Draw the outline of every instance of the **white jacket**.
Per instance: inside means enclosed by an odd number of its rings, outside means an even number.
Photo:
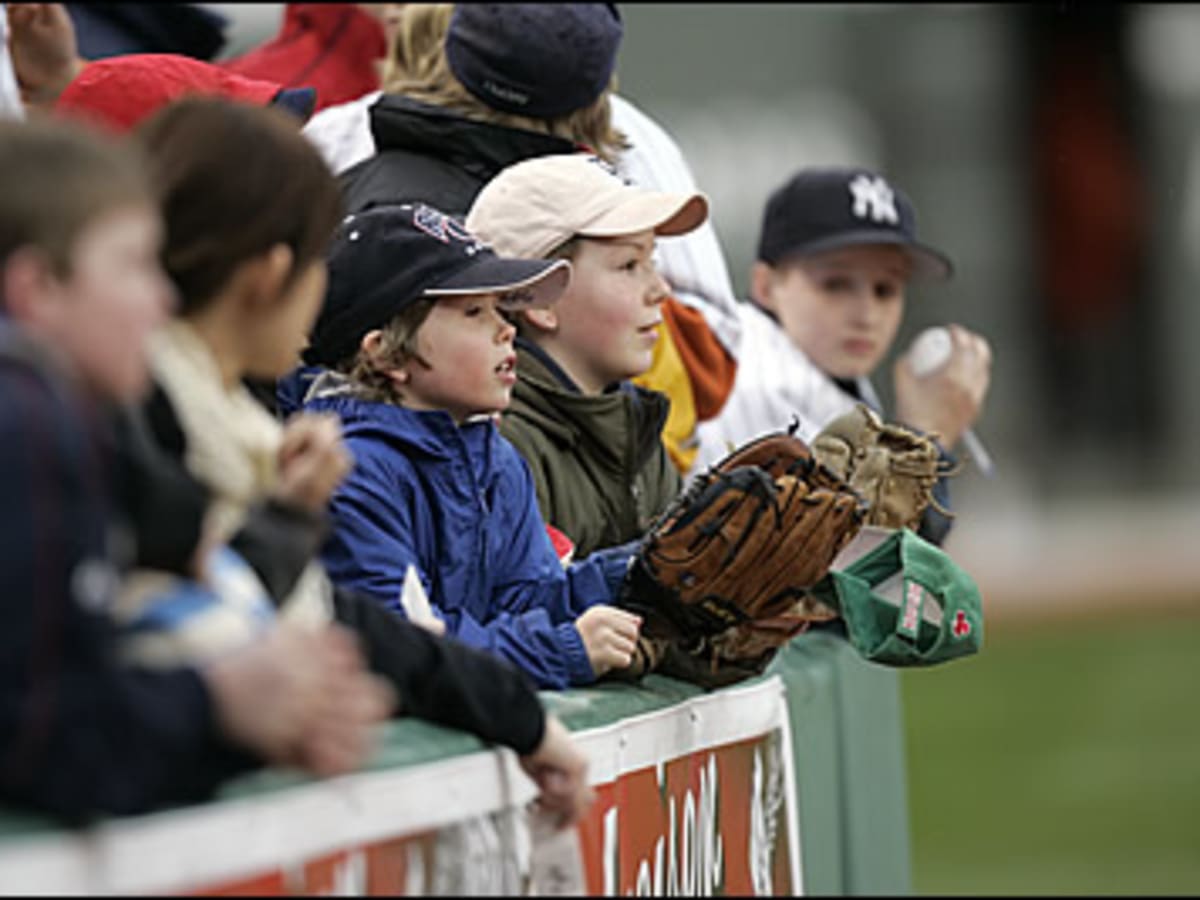
[[[0,3],[0,119],[23,119],[25,114],[10,56],[8,41],[9,34],[7,20],[6,4]]]
[[[382,95],[383,91],[374,91],[351,101],[331,106],[321,110],[311,117],[302,130],[303,134],[316,146],[334,174],[339,174],[357,163],[374,155],[375,147],[369,124],[369,109]]]
[[[659,272],[671,286],[675,297],[702,312],[708,325],[727,350],[737,357],[740,323],[735,296],[723,252],[710,218],[687,235],[656,241],[655,263]],[[638,187],[665,192],[689,194],[698,190],[694,176],[678,144],[659,124],[626,99],[614,94],[611,99],[613,125],[626,135],[630,145],[617,161],[618,172]]]
[[[736,304],[741,333],[736,378],[730,395],[716,418],[700,423],[697,429],[699,450],[690,474],[701,471],[719,460],[735,447],[771,431],[786,430],[795,419],[799,422],[798,437],[808,443],[831,420],[852,409],[856,402],[794,345],[780,326],[750,301]],[[860,391],[874,404],[874,393],[859,380]]]

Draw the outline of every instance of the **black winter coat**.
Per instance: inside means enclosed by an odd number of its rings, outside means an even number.
[[[354,166],[340,175],[346,212],[355,213],[377,203],[421,201],[462,219],[481,188],[505,167],[541,155],[578,152],[581,148],[561,137],[471,120],[455,113],[394,94],[385,94],[370,110],[370,126],[378,153]]]

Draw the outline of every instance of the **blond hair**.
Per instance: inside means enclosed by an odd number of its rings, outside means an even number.
[[[444,49],[445,38],[454,4],[411,4],[406,6],[394,39],[382,87],[387,94],[402,94],[413,100],[446,109],[469,119],[512,128],[544,133],[583,145],[611,164],[615,164],[617,156],[629,146],[624,134],[612,125],[610,95],[617,90],[617,78],[615,74],[599,97],[589,105],[564,116],[548,119],[518,115],[493,109],[467,90],[451,71]]]
[[[450,3],[417,3],[404,5],[387,56],[381,82],[384,90],[390,93],[396,92],[390,85],[401,80],[424,81],[429,77],[447,32],[454,5]]]
[[[378,349],[371,353],[361,349],[332,368],[347,375],[354,384],[354,395],[372,402],[384,402],[404,406],[404,396],[393,378],[388,373],[412,360],[428,368],[429,364],[420,356],[417,340],[418,331],[432,310],[435,300],[423,298],[408,306],[381,328],[381,339]]]

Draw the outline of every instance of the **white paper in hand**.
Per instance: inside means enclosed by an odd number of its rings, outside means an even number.
[[[433,625],[435,630],[444,629],[444,624],[433,612],[429,600],[414,566],[410,564],[406,570],[405,578],[400,600],[402,606],[409,620],[414,624],[424,626]]]

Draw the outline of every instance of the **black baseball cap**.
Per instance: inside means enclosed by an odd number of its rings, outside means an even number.
[[[917,240],[915,210],[908,196],[877,173],[858,167],[814,167],[802,169],[770,196],[765,210],[758,248],[758,260],[775,265],[789,258],[857,245],[888,244],[901,247],[912,261],[914,278],[945,280],[953,274],[953,264],[945,254]]]
[[[624,28],[616,5],[609,3],[455,3],[444,44],[447,62],[454,75],[471,94],[492,109],[515,114],[548,119],[564,116],[594,103],[611,81]]]
[[[539,260],[501,257],[448,214],[422,203],[379,204],[345,217],[335,233],[328,256],[329,280],[324,303],[303,356],[307,363],[332,366],[354,355],[364,334],[383,325],[419,299],[493,292],[502,294],[502,303],[511,308],[546,306],[556,302],[570,282],[570,264],[565,260]]]

